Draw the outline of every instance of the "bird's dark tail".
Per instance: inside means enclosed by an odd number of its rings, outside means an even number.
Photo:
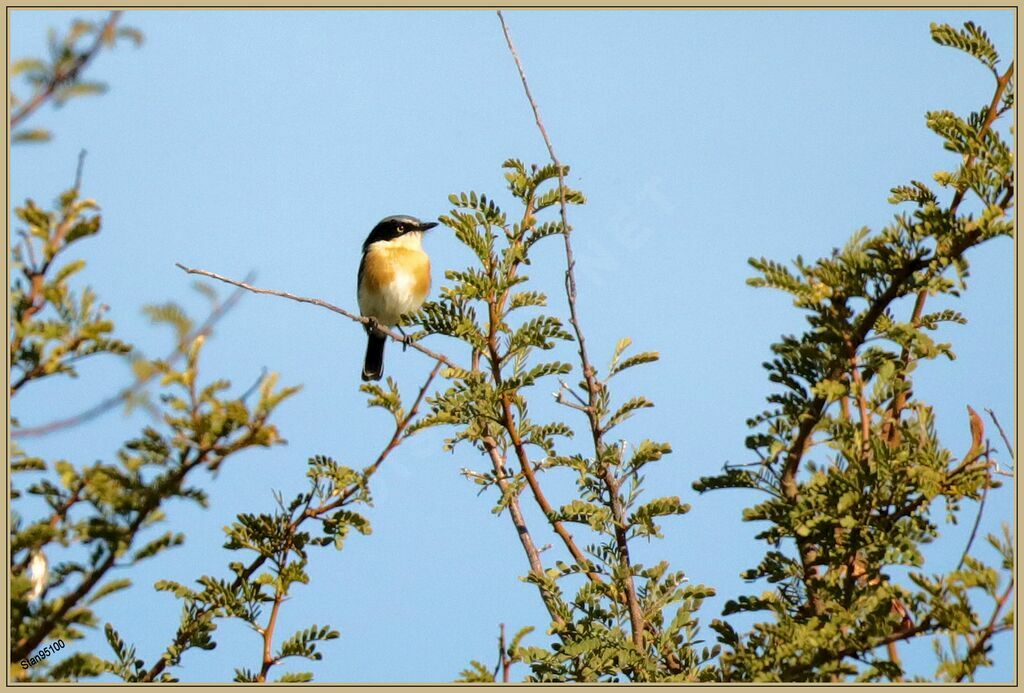
[[[386,339],[383,335],[377,334],[375,331],[368,333],[367,346],[362,373],[362,381],[378,380],[382,377],[383,369],[383,362],[384,350]]]

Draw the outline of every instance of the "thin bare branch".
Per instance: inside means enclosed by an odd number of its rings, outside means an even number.
[[[80,151],[76,167],[76,171],[74,181],[74,189],[76,192],[80,190],[83,173],[85,159],[88,151],[83,148]]]
[[[38,437],[85,423],[117,407],[134,395],[139,393],[155,375],[136,378],[134,383],[116,394],[75,415],[33,427],[18,428],[11,431],[11,438],[25,438]],[[209,336],[215,326],[226,314],[232,310],[244,294],[244,289],[240,288],[235,291],[222,303],[216,305],[201,325],[183,339],[164,357],[163,361],[172,365],[180,359],[194,340],[201,336]]]
[[[510,680],[510,674],[511,660],[506,650],[505,623],[500,623],[499,646],[499,662],[498,667],[500,667],[502,674],[502,682],[507,684]],[[497,679],[497,668],[495,671],[495,679]]]
[[[406,345],[451,368],[462,370],[459,366],[444,355],[433,351],[419,344],[369,318],[358,315],[320,299],[305,297],[277,290],[260,288],[206,270],[190,268],[180,263],[174,263],[177,267],[190,274],[196,274],[218,280],[255,293],[276,296],[303,303],[312,304],[344,316],[366,326],[372,326],[379,332],[395,341]]]
[[[544,576],[544,569],[540,557],[540,550],[536,547],[522,511],[518,496],[510,490],[504,458],[493,437],[485,435],[481,440],[488,455],[492,462],[496,481],[502,493],[502,498],[507,499],[506,504],[509,514],[528,560],[530,567],[530,572],[537,576]],[[541,589],[541,598],[553,622],[560,626],[564,624],[564,620],[555,608],[545,591]]]
[[[958,571],[962,568],[968,556],[979,529],[987,498],[988,491],[991,485],[991,477],[987,477],[983,487],[978,509],[973,526],[959,562],[956,569]],[[986,449],[985,457],[988,459],[990,450]]]
[[[558,174],[559,190],[559,205],[566,261],[565,286],[571,325],[575,334],[582,369],[587,388],[588,399],[586,413],[592,434],[596,460],[601,460],[604,446],[595,400],[602,386],[597,380],[596,371],[588,355],[586,341],[577,312],[577,288],[575,274],[575,261],[571,241],[571,228],[568,222],[564,168],[557,155],[543,122],[538,105],[530,89],[525,70],[501,10],[497,13],[508,48],[517,68],[527,99],[533,112],[536,124]],[[624,529],[615,534],[623,569],[624,590],[630,618],[633,642],[639,649],[644,647],[645,624],[637,596],[630,563],[628,544]],[[609,493],[614,514],[618,499],[613,474],[607,469],[604,477]],[[529,482],[534,485],[529,465],[525,464],[523,468]],[[621,523],[625,518],[616,517],[616,522]]]
[[[1011,444],[1007,435],[1001,425],[993,410],[986,408],[985,410],[993,421],[1006,447],[1007,453],[1012,461],[1015,461],[1014,450],[1012,444]]]

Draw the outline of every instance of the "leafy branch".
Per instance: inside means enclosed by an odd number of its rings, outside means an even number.
[[[229,565],[235,577],[230,581],[204,576],[198,580],[200,591],[169,581],[158,581],[156,589],[170,592],[184,601],[181,624],[171,644],[148,670],[141,669],[126,680],[145,682],[172,680],[165,668],[179,665],[184,652],[191,648],[213,649],[212,632],[217,618],[239,618],[249,625],[261,638],[261,658],[258,670],[236,669],[236,681],[265,682],[271,669],[286,658],[295,656],[319,660],[314,642],[336,638],[338,631],[316,626],[291,636],[275,652],[273,644],[279,610],[293,584],[309,582],[305,570],[309,547],[334,545],[339,551],[351,529],[368,535],[371,526],[365,517],[348,509],[353,504],[371,505],[370,480],[393,451],[411,435],[422,404],[443,364],[435,363],[408,410],[404,408],[395,382],[389,378],[386,389],[376,383],[363,384],[360,389],[370,396],[369,405],[382,408],[392,415],[396,424],[392,436],[373,462],[360,471],[340,465],[329,457],[317,456],[309,460],[307,475],[311,488],[286,505],[279,494],[277,514],[241,515],[228,530],[227,549],[255,551],[256,555],[249,563],[233,562]],[[311,681],[311,674],[286,674],[279,682]],[[321,536],[314,536],[302,527],[311,522],[320,524]],[[272,605],[266,624],[259,620],[265,604]],[[272,572],[259,572],[269,561]]]
[[[261,384],[258,402],[250,409],[241,399],[223,399],[219,394],[230,386],[223,380],[198,388],[198,359],[204,340],[200,337],[192,342],[183,371],[158,362],[162,385],[168,388],[161,418],[167,433],[150,426],[120,450],[117,465],[100,462],[78,469],[64,460],[53,464],[61,482],[59,487],[45,479],[29,486],[25,492],[40,497],[54,512],[27,525],[17,514],[12,527],[12,663],[23,659],[45,639],[83,637],[73,626],[94,624],[94,615],[85,605],[131,584],[117,579],[114,588],[99,585],[112,568],[130,566],[181,543],[183,536],[170,531],[137,548],[141,533],[163,518],[162,506],[171,498],[180,498],[206,505],[206,493],[185,483],[197,469],[217,470],[229,456],[249,447],[268,447],[282,442],[275,426],[267,422],[272,411],[298,388],[275,389],[276,376],[269,377]],[[53,544],[64,547],[82,546],[88,557],[84,563],[72,553],[51,571],[37,605],[28,600],[29,585],[18,556],[30,556]],[[15,472],[47,471],[47,463],[18,454],[13,463]],[[64,584],[78,574],[78,583],[68,587]],[[57,598],[50,593],[64,587]]]
[[[991,102],[965,119],[945,110],[927,114],[926,125],[942,138],[945,148],[961,155],[957,170],[936,172],[935,181],[953,191],[948,204],[919,180],[892,189],[891,204],[913,204],[913,213],[901,213],[877,234],[863,228],[831,256],[809,263],[798,257],[792,268],[763,258],[749,261],[760,274],[748,283],[783,290],[807,315],[809,329],[800,336],[785,336],[771,347],[775,357],[765,365],[770,381],[782,387],[767,398],[772,407],[750,419],[747,446],[759,456],[757,461],[696,482],[697,491],[745,487],[763,492],[767,499],[744,512],[744,520],[769,523],[757,536],[772,546],[759,565],[743,574],[750,581],[765,579],[777,586],[773,592],[728,601],[724,613],[767,612],[773,618],[741,636],[728,623],[713,623],[721,643],[730,648],[721,658],[723,679],[788,681],[903,680],[896,643],[932,633],[965,638],[983,648],[994,633],[978,629],[968,593],[979,588],[992,597],[998,614],[1004,602],[995,591],[995,572],[970,555],[973,531],[959,568],[946,575],[909,574],[913,589],[892,583],[884,571],[890,565],[918,568],[923,562],[920,546],[939,534],[929,509],[940,500],[953,522],[964,500],[979,500],[979,516],[989,489],[997,487],[980,417],[968,406],[972,444],[960,458],[939,443],[930,406],[913,398],[911,374],[920,361],[954,356],[951,345],[937,342],[930,334],[944,323],[962,324],[967,320],[953,309],[925,314],[926,299],[933,295],[957,296],[966,286],[969,250],[1013,232],[1013,155],[994,125],[1007,102],[1012,104],[1012,66],[1004,72],[993,71],[996,81]],[[962,30],[932,25],[932,36],[939,44],[959,46],[994,70],[999,58],[982,30],[969,24]],[[939,676],[955,679],[984,662],[971,648],[940,661]],[[915,298],[909,320],[899,321],[893,310],[897,300]],[[965,214],[959,210],[969,192],[980,202],[980,214]],[[785,541],[795,545],[796,557],[781,550]]]
[[[50,62],[34,58],[16,60],[10,65],[11,78],[22,76],[32,87],[32,95],[23,100],[10,92],[10,126],[12,131],[23,123],[44,104],[52,100],[58,107],[73,97],[106,92],[105,83],[82,81],[81,74],[103,47],[114,47],[118,39],[124,38],[130,40],[138,47],[142,42],[142,34],[134,28],[117,26],[123,12],[117,10],[111,12],[102,24],[76,19],[66,35],[59,39],[51,30],[49,41]],[[51,139],[51,133],[44,129],[14,131],[12,142],[41,142]],[[83,48],[79,46],[80,40],[94,36],[92,43]]]

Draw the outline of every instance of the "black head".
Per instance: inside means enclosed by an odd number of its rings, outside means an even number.
[[[424,232],[438,225],[438,222],[424,222],[414,217],[407,215],[394,215],[382,219],[372,230],[363,245],[364,252],[370,244],[380,241],[389,241],[408,233],[417,232]]]

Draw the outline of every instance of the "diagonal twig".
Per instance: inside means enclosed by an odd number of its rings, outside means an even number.
[[[218,280],[257,294],[271,295],[317,306],[344,316],[366,326],[372,326],[379,332],[397,342],[404,344],[449,367],[459,370],[464,370],[444,355],[433,351],[416,342],[412,342],[402,335],[369,318],[358,315],[320,299],[305,297],[281,291],[256,287],[246,282],[238,281],[206,270],[190,268],[180,263],[174,263],[177,267],[189,274],[196,274]]]
[[[991,475],[986,464],[986,477],[981,496],[977,513],[969,537],[956,569],[958,572],[963,566],[966,561],[974,541],[975,541],[985,507],[987,496],[991,483]],[[985,454],[987,460],[989,457],[989,449],[986,449]]]
[[[10,434],[12,438],[26,438],[43,436],[59,430],[73,427],[91,420],[118,406],[132,396],[141,391],[153,376],[140,377],[130,386],[75,415],[32,427],[13,429]],[[224,317],[238,302],[244,294],[244,290],[240,288],[235,291],[222,303],[215,306],[201,326],[181,340],[162,361],[172,365],[184,354],[188,344],[200,336],[208,336],[218,321]]]
[[[1005,445],[1006,445],[1007,453],[1012,461],[1014,461],[1014,449],[993,410],[986,408],[985,410],[993,421]]]
[[[106,22],[97,34],[96,40],[88,50],[77,57],[68,70],[55,73],[50,81],[10,117],[10,126],[12,130],[16,127],[52,97],[60,85],[77,77],[81,71],[100,51],[106,37],[112,33],[114,27],[122,14],[122,10],[116,10],[111,12]]]

